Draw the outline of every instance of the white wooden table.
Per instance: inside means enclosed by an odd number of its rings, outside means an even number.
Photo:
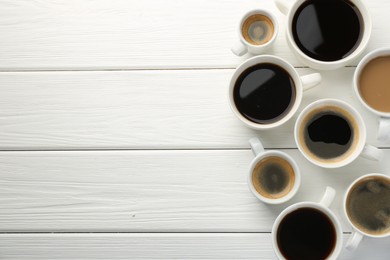
[[[370,172],[390,173],[390,143],[380,143],[375,140],[377,119],[358,104],[352,94],[351,80],[356,64],[323,74],[322,85],[306,93],[301,109],[310,102],[323,97],[336,97],[349,102],[360,110],[367,124],[370,143],[381,147],[387,156],[380,164],[361,159],[346,167],[335,170],[324,170],[312,165],[297,151],[292,134],[294,119],[275,131],[261,132],[248,129],[234,117],[228,106],[227,87],[234,68],[248,57],[237,58],[230,51],[230,46],[237,40],[236,27],[240,16],[250,9],[264,7],[275,11],[284,30],[284,17],[279,13],[271,0],[141,0],[65,0],[61,1],[37,0],[0,0],[0,259],[192,259],[196,258],[241,259],[274,259],[270,232],[274,219],[284,207],[302,200],[317,201],[327,185],[335,187],[339,194],[332,208],[342,221],[346,240],[352,229],[346,224],[341,211],[341,197],[346,187],[357,177]],[[282,206],[267,206],[261,203],[249,192],[246,182],[246,172],[252,157],[247,140],[254,136],[260,137],[268,148],[282,149],[293,156],[301,166],[303,178],[301,188],[294,200]],[[390,45],[390,2],[386,0],[366,0],[373,19],[373,31],[368,50]],[[366,239],[354,253],[344,251],[339,259],[390,259],[389,239]],[[284,32],[280,34],[271,53],[283,57],[299,68],[301,74],[312,72],[297,61],[287,47]]]

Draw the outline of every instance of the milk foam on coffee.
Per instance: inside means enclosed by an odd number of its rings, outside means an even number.
[[[256,45],[261,45],[266,43],[272,39],[274,32],[274,27],[273,23],[270,18],[264,15],[260,14],[256,14],[247,18],[243,24],[242,29],[242,34],[245,40],[251,44]]]
[[[372,60],[365,65],[360,74],[359,83],[359,90],[360,94],[363,99],[369,106],[378,111],[383,112],[390,112],[390,56],[381,56],[383,57],[378,57]]]

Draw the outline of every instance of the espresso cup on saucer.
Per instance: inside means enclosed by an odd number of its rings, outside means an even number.
[[[238,56],[242,56],[248,52],[252,54],[260,54],[265,52],[274,42],[277,36],[278,32],[278,25],[276,17],[273,14],[265,10],[257,9],[248,12],[244,15],[240,21],[238,28],[238,32],[239,40],[231,49],[234,54]]]
[[[303,91],[315,86],[321,82],[321,75],[317,73],[301,76],[293,66],[283,59],[272,55],[261,55],[250,58],[237,67],[231,79],[229,89],[229,99],[231,108],[236,117],[249,127],[254,129],[261,130],[270,129],[281,125],[290,119],[296,112],[302,100]]]
[[[355,231],[352,234],[346,245],[347,250],[353,250],[357,248],[363,237],[379,238],[390,237],[390,177],[382,174],[367,174],[354,181],[349,187],[344,198],[344,213],[349,223]]]
[[[291,199],[299,189],[301,180],[301,175],[298,167],[295,161],[287,154],[283,152],[274,150],[265,151],[262,144],[258,138],[251,138],[249,141],[252,151],[255,156],[250,165],[248,176],[248,184],[250,189],[254,196],[265,203],[272,204],[281,204]]]
[[[324,99],[313,102],[309,105],[301,112],[296,121],[294,132],[295,141],[299,150],[309,161],[318,166],[326,168],[336,168],[344,166],[352,162],[360,155],[368,159],[379,161],[383,158],[383,152],[376,147],[366,144],[366,128],[363,120],[359,113],[350,105],[343,101],[335,99]]]
[[[320,70],[330,70],[342,67],[349,64],[363,53],[370,39],[372,27],[371,17],[365,5],[362,0],[276,0],[276,4],[280,11],[287,16],[286,37],[290,48],[300,61],[312,68]]]
[[[390,63],[390,48],[381,48],[373,51],[369,53],[361,60],[356,69],[354,74],[353,83],[354,92],[357,98],[364,107],[379,117],[379,126],[377,136],[378,140],[385,141],[390,140]]]
[[[272,230],[272,240],[275,253],[279,259],[327,259],[336,260],[341,251],[343,242],[343,235],[340,223],[333,212],[329,208],[336,194],[335,190],[328,186],[322,198],[319,203],[311,202],[302,202],[291,205],[281,212],[274,222]]]

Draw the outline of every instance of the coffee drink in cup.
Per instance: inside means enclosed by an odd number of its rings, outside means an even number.
[[[351,1],[345,0],[306,0],[296,11],[292,21],[292,32],[295,43],[302,52],[311,58],[316,60],[328,62],[342,60],[354,52],[361,42],[364,28],[362,15],[357,7]]]
[[[365,102],[367,104],[374,109],[381,112],[389,113],[390,111],[390,55],[385,55],[373,59],[366,64],[365,65],[360,72],[358,80],[358,90],[360,95]]]
[[[285,159],[281,157],[277,156],[270,156],[264,158],[257,163],[253,170],[252,177],[252,182],[255,190],[265,198],[274,199],[282,198],[283,197],[290,193],[294,186],[295,182],[295,173],[293,168],[291,164]]]
[[[368,176],[360,180],[352,186],[346,198],[346,212],[349,219],[356,228],[367,234],[375,236],[379,235],[390,234],[390,179],[382,176],[377,176]]]
[[[331,219],[323,212],[317,209],[310,207],[303,207],[289,213],[282,219],[277,230],[277,241],[278,247],[282,255],[287,259],[327,259],[333,252],[336,245],[336,229]]]
[[[273,38],[274,32],[274,25],[271,19],[267,16],[263,14],[253,14],[246,19],[243,24],[241,29],[243,38],[249,43],[255,45],[260,45],[264,44],[268,42]]]
[[[302,145],[302,149],[311,157],[318,161],[328,162],[332,162],[345,159],[347,157],[354,151],[359,139],[359,129],[353,116],[346,110],[337,106],[327,105],[313,110],[304,117],[302,121],[302,126],[299,131],[300,142]]]
[[[296,91],[294,81],[288,72],[283,68],[275,64],[269,63],[261,63],[248,68],[243,72],[241,74],[235,83],[233,95],[235,105],[242,116],[253,122],[260,124],[269,124],[277,121],[286,116],[294,104],[296,95]]]

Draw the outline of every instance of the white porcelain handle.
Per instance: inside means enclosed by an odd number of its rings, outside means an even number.
[[[253,154],[256,156],[262,153],[264,153],[264,148],[262,144],[259,139],[255,137],[256,138],[251,138],[249,141],[249,143],[251,147]]]
[[[378,130],[377,139],[380,141],[388,141],[390,138],[390,118],[380,118],[379,121],[379,126]]]
[[[287,15],[289,10],[290,10],[292,3],[296,2],[295,1],[287,0],[276,0],[276,2],[275,2],[277,7],[280,11],[281,12],[285,15]]]
[[[363,238],[363,235],[358,232],[355,231],[349,239],[346,244],[346,249],[350,251],[352,251],[356,249],[360,243]]]
[[[303,91],[305,91],[312,88],[316,86],[321,82],[322,78],[320,73],[315,73],[311,74],[303,76],[300,77],[302,82]]]
[[[241,56],[247,53],[247,48],[243,43],[239,41],[239,42],[236,43],[231,49],[231,50],[235,55],[240,56]]]
[[[376,147],[369,145],[366,144],[361,154],[361,156],[367,159],[375,161],[381,161],[383,157],[383,151],[379,149]]]
[[[324,194],[319,203],[323,206],[328,208],[330,206],[333,201],[335,197],[336,193],[335,189],[332,188],[328,186],[327,188],[326,186],[326,190]]]

